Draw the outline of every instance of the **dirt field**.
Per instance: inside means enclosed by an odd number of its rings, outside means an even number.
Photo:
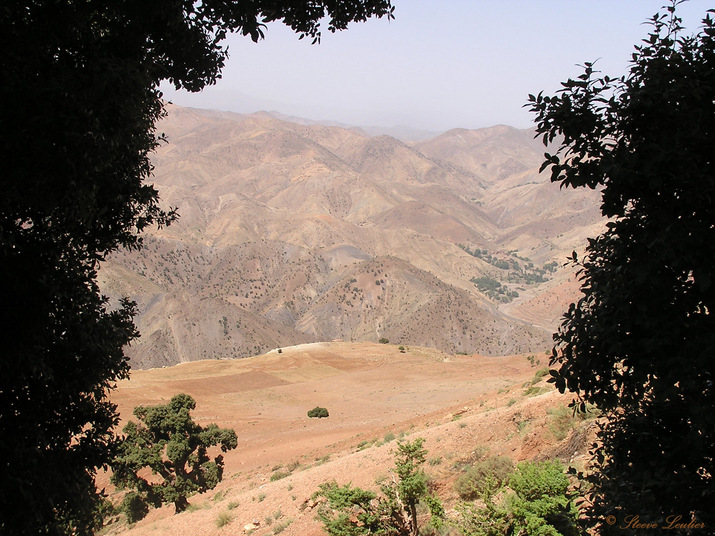
[[[203,426],[212,422],[235,429],[239,439],[238,448],[226,454],[224,479],[214,491],[190,498],[192,510],[174,516],[172,506],[156,510],[129,530],[123,523],[110,526],[107,532],[132,535],[204,535],[245,534],[245,525],[257,522],[256,536],[281,533],[290,536],[322,534],[310,497],[321,483],[333,479],[375,489],[375,480],[387,476],[392,465],[392,436],[424,437],[430,460],[426,468],[448,503],[453,500],[454,462],[468,458],[473,449],[482,444],[495,453],[509,454],[515,461],[557,454],[568,460],[580,455],[574,446],[556,444],[548,429],[546,409],[570,401],[540,382],[542,394],[525,397],[524,392],[537,369],[546,365],[546,356],[539,356],[541,364],[535,367],[523,356],[493,357],[448,355],[431,349],[410,347],[402,354],[396,346],[365,343],[316,343],[281,349],[251,359],[192,362],[168,368],[133,372],[131,380],[120,383],[113,396],[126,422],[134,406],[166,403],[175,393],[188,393],[198,401],[193,418]],[[326,419],[309,419],[306,412],[316,406],[326,407],[331,415]],[[271,482],[271,474],[291,471],[289,476]]]

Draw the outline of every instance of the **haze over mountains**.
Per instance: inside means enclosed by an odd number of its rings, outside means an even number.
[[[472,131],[457,129],[411,145],[386,135],[371,136],[361,130],[280,119],[264,113],[241,115],[168,106],[169,116],[158,126],[170,143],[160,146],[154,158],[155,182],[165,206],[177,206],[181,218],[169,227],[146,234],[144,250],[118,253],[102,266],[100,277],[104,292],[113,297],[126,295],[138,302],[137,324],[143,336],[128,349],[133,368],[146,368],[200,359],[245,357],[283,346],[336,339],[376,341],[384,337],[394,343],[435,347],[443,351],[499,355],[546,350],[560,315],[578,290],[571,269],[561,267],[568,253],[583,246],[586,236],[596,236],[602,224],[595,191],[562,191],[537,172],[545,150],[530,132],[502,126]]]

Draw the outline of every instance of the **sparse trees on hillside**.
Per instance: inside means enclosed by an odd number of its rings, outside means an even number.
[[[135,407],[134,414],[140,422],[130,421],[124,428],[125,436],[121,441],[116,458],[112,462],[112,482],[120,489],[132,489],[124,505],[128,516],[135,520],[146,513],[148,505],[158,507],[165,503],[174,503],[176,514],[186,509],[188,505],[187,496],[213,489],[222,478],[223,466],[223,455],[218,455],[212,461],[207,452],[208,448],[219,445],[222,453],[237,447],[237,438],[234,430],[218,428],[214,423],[204,428],[194,422],[189,413],[196,405],[193,398],[185,394],[177,394],[165,405]],[[157,481],[140,476],[139,472],[145,468],[149,468]]]
[[[715,524],[715,370],[712,353],[715,348],[715,119],[715,27],[710,11],[697,35],[684,37],[674,0],[666,11],[651,19],[652,32],[634,52],[629,73],[621,78],[600,77],[588,62],[582,75],[564,84],[557,96],[530,96],[531,108],[537,115],[537,131],[547,143],[556,140],[561,146],[541,167],[551,169],[551,180],[564,186],[602,188],[602,213],[610,219],[603,235],[589,241],[584,260],[573,254],[572,261],[580,267],[583,297],[570,307],[555,338],[553,381],[560,390],[576,392],[581,403],[595,403],[608,417],[599,432],[600,445],[594,451],[589,519],[599,533],[622,532],[618,528],[626,514],[639,514],[641,523],[663,523],[669,515],[681,515],[685,524],[693,517],[711,529]],[[603,522],[608,515],[619,522],[612,525]]]
[[[164,112],[158,85],[163,79],[193,92],[217,81],[227,54],[220,41],[232,30],[260,40],[266,22],[280,20],[300,35],[319,40],[323,16],[327,16],[329,31],[343,30],[349,22],[393,15],[390,0],[317,1],[313,2],[208,0],[202,2],[129,0],[122,2],[57,0],[5,1],[0,8],[0,101],[0,156],[3,166],[0,206],[0,295],[2,299],[3,357],[0,363],[0,534],[88,534],[94,529],[98,496],[94,482],[95,470],[109,462],[115,441],[112,430],[117,421],[115,407],[107,399],[108,390],[129,372],[122,348],[138,335],[132,321],[134,306],[127,301],[112,307],[100,294],[95,275],[100,262],[118,248],[140,247],[139,233],[149,225],[168,225],[176,215],[159,207],[157,190],[145,182],[151,175],[150,153],[160,141],[154,125]]]

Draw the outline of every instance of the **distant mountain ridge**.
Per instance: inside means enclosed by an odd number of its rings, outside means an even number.
[[[555,322],[554,307],[565,307],[576,290],[569,271],[560,267],[568,251],[582,247],[586,236],[596,235],[601,223],[596,192],[562,191],[537,173],[544,150],[530,132],[503,126],[477,130],[455,129],[423,142],[407,143],[386,135],[371,136],[357,129],[286,121],[265,113],[249,115],[187,109],[169,105],[167,118],[158,125],[169,141],[154,155],[155,183],[166,206],[177,206],[181,217],[173,226],[146,235],[146,247],[138,252],[121,252],[104,264],[99,274],[105,292],[112,297],[126,295],[137,301],[140,311],[136,321],[143,336],[128,349],[133,367],[146,368],[199,359],[244,357],[282,346],[331,339],[376,341],[383,337],[397,343],[432,346],[444,351],[496,355],[547,349]],[[557,260],[558,269],[543,272],[542,265]],[[490,291],[476,281],[491,281]]]

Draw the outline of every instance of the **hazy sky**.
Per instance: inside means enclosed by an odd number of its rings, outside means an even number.
[[[265,40],[255,44],[248,38],[233,35],[228,39],[230,58],[219,83],[199,94],[177,93],[164,85],[165,97],[179,105],[244,112],[266,110],[318,120],[332,120],[356,125],[407,126],[441,132],[455,127],[476,128],[503,123],[521,128],[532,126],[532,115],[522,107],[529,93],[554,93],[561,81],[580,74],[579,63],[596,60],[602,73],[617,76],[624,73],[634,45],[647,35],[650,27],[643,24],[666,0],[394,0],[396,20],[379,19],[353,25],[346,31],[334,34],[325,31],[320,45],[311,45],[309,39],[301,40],[283,25],[270,25]],[[690,34],[697,29],[712,1],[692,0],[678,7]]]

